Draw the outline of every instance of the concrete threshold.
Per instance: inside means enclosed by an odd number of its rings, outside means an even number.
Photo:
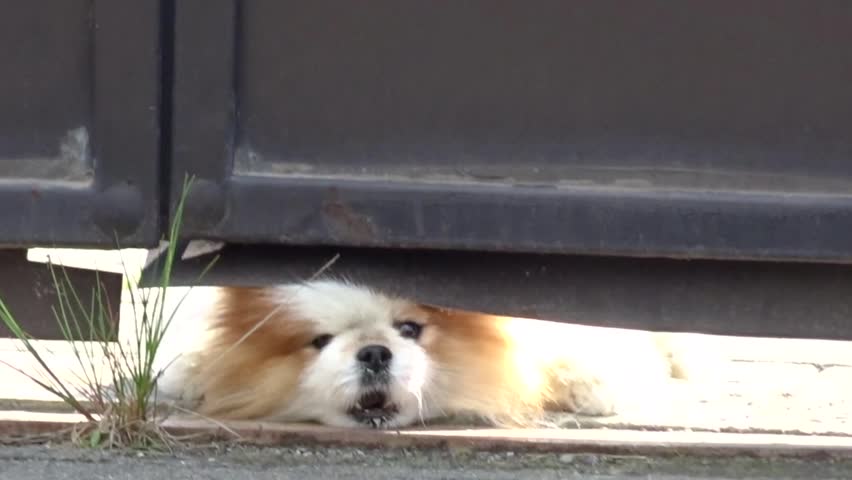
[[[389,431],[332,428],[317,425],[250,422],[214,423],[208,420],[168,419],[161,424],[167,432],[189,443],[234,442],[247,445],[268,446],[317,446],[371,448],[434,448],[456,450],[527,452],[549,453],[671,456],[728,457],[835,459],[852,459],[852,438],[843,436],[697,432],[681,431],[651,431],[596,429],[507,429],[473,428],[424,428]],[[83,420],[79,415],[72,414],[5,411],[0,413],[0,431],[5,443],[27,443],[28,439],[45,438],[68,431]]]

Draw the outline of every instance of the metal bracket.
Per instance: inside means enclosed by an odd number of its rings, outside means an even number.
[[[28,261],[26,249],[0,249],[0,297],[27,333],[38,340],[66,340],[61,331],[53,312],[58,300],[56,289],[48,265]],[[65,266],[65,272],[84,304],[88,306],[94,287],[100,282],[102,291],[108,300],[108,306],[114,319],[118,323],[121,298],[122,274],[82,269]],[[85,340],[91,338],[91,332],[85,320],[79,319],[80,332],[72,331],[72,340]],[[0,338],[10,338],[13,334],[0,322]]]

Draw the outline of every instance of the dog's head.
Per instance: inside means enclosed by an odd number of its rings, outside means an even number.
[[[319,281],[273,288],[228,288],[223,290],[217,322],[217,347],[210,350],[200,366],[204,398],[202,413],[220,417],[279,419],[289,421],[316,421],[333,426],[366,426],[376,428],[390,428],[408,425],[443,414],[449,400],[460,398],[454,386],[471,384],[462,378],[468,374],[476,375],[476,364],[495,360],[479,347],[489,339],[476,325],[452,320],[439,310],[384,295],[363,287],[332,281]]]
[[[290,321],[301,321],[311,337],[303,337],[304,361],[294,395],[287,408],[295,417],[301,414],[331,425],[359,425],[392,427],[411,423],[424,414],[423,395],[428,390],[433,367],[426,348],[433,332],[429,332],[429,314],[407,301],[390,298],[369,290],[335,282],[318,282],[302,286],[290,287],[277,291],[283,297],[277,300],[292,309]]]

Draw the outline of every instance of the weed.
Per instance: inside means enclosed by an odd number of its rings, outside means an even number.
[[[123,260],[125,283],[133,313],[135,329],[133,337],[127,341],[119,340],[117,318],[99,278],[89,296],[80,295],[72,284],[64,267],[48,262],[58,300],[53,309],[54,316],[64,339],[68,342],[82,374],[73,385],[62,381],[56,370],[0,298],[0,319],[36,361],[40,372],[31,372],[9,365],[67,404],[85,419],[73,436],[75,441],[91,447],[115,447],[144,448],[169,446],[172,440],[161,426],[165,413],[156,408],[156,384],[163,371],[157,369],[155,362],[166,332],[189,291],[188,289],[170,312],[166,308],[166,296],[171,280],[186,197],[191,187],[192,179],[186,178],[168,233],[168,242],[162,254],[163,260],[155,274],[159,281],[154,288],[139,289],[137,275],[129,273]],[[202,275],[212,266],[212,261]]]

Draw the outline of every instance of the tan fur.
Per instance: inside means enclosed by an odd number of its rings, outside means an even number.
[[[640,332],[619,332],[450,310],[394,300],[403,304],[401,316],[425,325],[418,343],[430,359],[431,381],[422,401],[448,416],[474,415],[502,425],[528,425],[548,410],[561,410],[594,415],[606,415],[614,413],[616,400],[662,384],[670,376],[686,375],[675,362],[667,338]],[[285,408],[299,385],[301,374],[318,353],[310,345],[311,339],[322,333],[304,318],[300,318],[266,288],[224,288],[214,314],[213,341],[197,355],[190,370],[191,388],[198,401],[197,411],[203,415],[224,419],[272,419]],[[266,323],[245,339],[245,334],[268,316]],[[622,342],[610,343],[614,335]]]
[[[437,371],[436,394],[444,396],[450,415],[466,414],[480,416],[497,423],[520,423],[532,413],[541,411],[547,394],[547,386],[542,378],[527,375],[519,362],[512,342],[501,328],[505,319],[468,312],[453,311],[430,307],[420,307],[427,313],[428,323],[422,342],[436,366]]]
[[[265,290],[254,288],[226,288],[218,302],[213,325],[214,340],[198,357],[192,373],[198,382],[195,386],[200,397],[197,411],[202,415],[227,419],[262,418],[272,414],[296,386],[299,374],[313,354],[306,347],[314,336],[307,323],[295,318],[285,309],[276,312],[256,331],[237,344],[242,337],[276,308]]]

